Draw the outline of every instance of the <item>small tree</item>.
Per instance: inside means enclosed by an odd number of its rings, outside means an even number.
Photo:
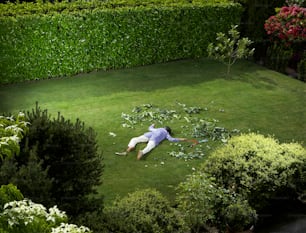
[[[247,58],[253,55],[255,49],[253,47],[252,49],[248,48],[253,42],[246,37],[240,39],[240,34],[237,29],[238,25],[234,25],[236,26],[232,26],[227,35],[221,32],[217,33],[216,44],[212,43],[209,44],[207,49],[208,53],[208,56],[224,63],[227,67],[227,75],[229,75],[232,65],[239,59]]]

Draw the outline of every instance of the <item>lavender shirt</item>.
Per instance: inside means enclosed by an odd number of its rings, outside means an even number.
[[[166,139],[172,142],[179,142],[179,139],[171,137],[171,136],[167,131],[165,128],[154,128],[154,125],[151,125],[149,128],[149,130],[150,132],[145,133],[144,136],[148,137],[150,141],[154,141],[155,145],[157,145],[162,141],[165,139]]]

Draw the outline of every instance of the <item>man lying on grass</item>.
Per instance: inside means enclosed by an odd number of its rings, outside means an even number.
[[[184,138],[175,138],[171,136],[171,128],[167,126],[163,128],[155,128],[155,124],[152,124],[149,128],[149,132],[147,132],[142,135],[135,137],[131,139],[125,152],[116,152],[117,155],[126,155],[130,152],[133,151],[138,143],[147,143],[146,147],[142,150],[139,150],[138,154],[137,155],[137,160],[139,160],[146,154],[159,145],[162,141],[166,139],[172,142],[189,141],[188,139]],[[196,140],[193,145],[197,144]]]

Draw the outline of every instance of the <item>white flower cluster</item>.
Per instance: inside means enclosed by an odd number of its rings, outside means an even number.
[[[49,209],[49,214],[46,209],[43,205],[39,204],[37,204],[28,199],[23,199],[25,200],[17,201],[13,201],[5,204],[4,207],[4,211],[0,214],[0,218],[4,217],[7,219],[8,223],[11,227],[15,225],[27,225],[35,221],[35,218],[39,218],[44,219],[48,222],[52,223],[56,223],[57,218],[62,220],[67,219],[65,212],[61,211],[55,206]]]
[[[29,122],[25,122],[25,117],[24,113],[20,112],[18,115],[16,121],[13,116],[8,117],[2,116],[0,116],[0,158],[4,159],[3,158],[3,155],[10,156],[14,154],[18,154],[19,152],[19,143],[22,138],[27,131]]]
[[[52,228],[52,232],[50,233],[89,233],[91,232],[89,228],[82,226],[78,227],[78,226],[73,224],[61,223],[61,225],[55,228]]]

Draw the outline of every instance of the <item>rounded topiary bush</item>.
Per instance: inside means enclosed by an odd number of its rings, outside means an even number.
[[[241,196],[218,185],[215,178],[203,172],[196,172],[189,176],[184,182],[180,183],[177,189],[177,200],[178,208],[183,215],[192,232],[202,232],[213,226],[217,226],[220,230],[226,228],[226,226],[240,226],[239,230],[250,227],[256,221],[256,211],[250,207],[247,201],[242,199]],[[236,210],[233,212],[230,210]],[[239,215],[239,218],[235,218]]]
[[[147,189],[145,190],[141,190],[130,194],[126,197],[116,200],[112,206],[105,208],[105,213],[107,225],[107,232],[118,232],[125,233],[135,232],[158,233],[170,233],[177,232],[175,233],[186,232],[186,227],[182,218],[176,210],[170,206],[170,204],[166,198],[162,196],[162,194],[153,189]]]
[[[215,150],[207,160],[202,164],[202,170],[216,178],[216,182],[221,186],[237,193],[241,195],[248,200],[251,205],[257,209],[265,206],[266,202],[273,197],[288,195],[293,197],[295,193],[301,192],[305,187],[305,179],[302,178],[305,173],[306,165],[306,151],[299,143],[287,143],[281,144],[275,139],[271,137],[266,137],[259,134],[251,133],[234,137],[229,140],[227,144]]]

